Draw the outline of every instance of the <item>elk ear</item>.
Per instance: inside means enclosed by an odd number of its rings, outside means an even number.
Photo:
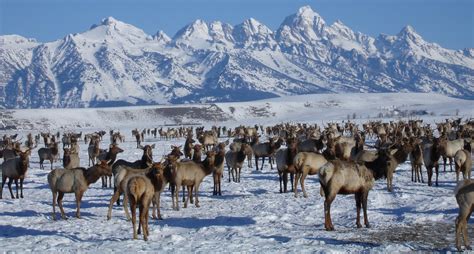
[[[176,147],[173,145],[171,145],[171,149],[174,149]]]
[[[155,148],[155,144],[151,145],[151,148],[154,149]]]

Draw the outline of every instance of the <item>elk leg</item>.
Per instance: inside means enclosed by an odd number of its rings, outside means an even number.
[[[20,197],[23,198],[24,198],[23,193],[23,183],[24,179],[22,177],[20,180]]]
[[[360,222],[360,211],[362,207],[362,205],[361,198],[362,200],[361,193],[359,192],[357,193],[355,193],[356,209],[357,214],[356,218],[356,222],[357,228],[361,228],[362,226]]]
[[[219,195],[220,196],[222,196],[221,189],[221,181],[222,177],[218,177],[218,187],[219,191],[218,189]]]
[[[14,180],[15,184],[16,194],[16,198],[19,199],[19,192],[18,179],[16,179]]]
[[[304,171],[300,179],[300,182],[304,198],[307,198],[308,196],[304,186],[305,186],[304,182],[307,175],[306,171],[305,173]]]
[[[255,161],[256,169],[258,172],[258,161],[259,157],[257,156],[255,156]]]
[[[261,170],[263,170],[263,168],[265,160],[265,156],[263,156],[262,159],[262,163],[260,169]]]
[[[460,215],[456,218],[455,223],[455,243],[456,247],[459,252],[462,250],[461,245],[461,237],[462,232],[461,227],[461,219]],[[461,211],[460,212],[461,214]]]
[[[436,186],[438,186],[438,182],[439,170],[439,165],[437,165],[435,166],[436,180]]]
[[[427,166],[427,174],[428,182],[428,186],[432,186],[432,179],[433,171],[433,167],[429,166],[428,168]]]
[[[134,200],[132,200],[130,205],[130,209],[131,211],[132,217],[133,233],[133,239],[137,239],[137,235],[136,222],[136,201]]]
[[[195,202],[196,200],[195,205],[196,207],[200,207],[199,203],[198,192],[200,184],[199,182],[195,185],[197,186],[192,186],[194,187],[195,199],[196,199]],[[192,192],[192,189],[191,190]]]
[[[54,190],[52,194],[53,196],[53,203],[52,201],[53,205],[53,211],[52,216],[53,220],[56,220],[56,216],[55,212],[56,202],[57,194]]]
[[[129,196],[124,194],[123,196],[124,196],[122,204],[126,215],[127,220],[129,221],[130,219],[131,218],[127,208],[127,206],[129,202]]]
[[[294,183],[294,194],[296,199],[298,196],[298,191],[297,189],[298,181],[301,175],[302,174],[298,172],[295,174]]]
[[[326,193],[326,189],[325,192],[326,198],[324,204],[325,222],[325,227],[326,231],[332,231],[334,230],[334,226],[333,226],[330,213],[330,209],[331,205],[335,198],[335,195],[331,195],[330,193]],[[328,190],[327,192],[329,192]]]
[[[184,203],[185,201],[185,186],[182,186],[182,199]],[[188,189],[189,191],[189,187],[188,185]]]
[[[143,224],[142,226],[143,230],[144,240],[147,241],[148,239],[149,232],[148,227],[148,217],[149,211],[148,209],[144,209]]]
[[[190,186],[187,186],[188,190],[188,194],[186,200],[184,202],[184,206],[182,207],[187,208],[187,205],[190,198]]]
[[[13,180],[14,179],[10,178],[8,183],[8,187],[11,195],[11,198],[14,199],[15,198],[13,194],[12,187],[11,187]]]
[[[190,204],[193,204],[194,203],[194,199],[193,192],[194,186],[193,184],[190,188],[190,190],[188,189],[190,196]]]
[[[422,166],[420,165],[418,165],[418,169],[420,173],[421,182],[424,183],[422,171]]]
[[[58,192],[57,201],[58,205],[60,209],[62,219],[66,219],[66,217],[63,207],[62,202],[64,195],[64,193],[62,192]]]
[[[160,197],[161,193],[159,192],[157,193],[155,193],[155,201],[157,208],[157,219],[159,220],[163,220],[162,215],[161,217],[160,204]]]
[[[115,190],[113,195],[111,199],[110,199],[108,211],[107,216],[107,220],[110,220],[111,219],[111,215],[113,204],[114,203],[117,201],[120,195],[120,194],[118,190]],[[129,209],[124,209],[127,210]]]
[[[81,218],[80,213],[80,206],[83,195],[83,192],[76,192],[76,207],[77,205],[76,217],[80,219]]]
[[[367,228],[370,228],[370,225],[368,220],[367,211],[367,206],[368,194],[368,190],[361,195],[362,201],[363,210],[364,214],[364,223]]]
[[[278,172],[278,179],[280,182],[280,193],[283,193],[283,186],[282,188],[283,180],[282,174],[279,170]]]
[[[175,185],[174,196],[174,200],[173,205],[175,210],[178,211],[179,211],[179,189],[181,186],[177,184]]]
[[[446,172],[446,167],[447,157],[444,157],[443,155],[444,168],[444,172]]]

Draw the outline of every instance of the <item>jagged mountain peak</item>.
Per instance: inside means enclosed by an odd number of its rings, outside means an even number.
[[[296,13],[285,18],[276,33],[277,39],[283,41],[286,45],[292,44],[296,44],[307,43],[312,44],[324,38],[324,33],[325,23],[324,19],[309,6],[302,6]]]
[[[171,38],[164,32],[165,31],[159,30],[154,36],[153,38],[157,41],[165,43],[165,44],[171,42]]]
[[[407,39],[409,39],[416,42],[424,42],[423,38],[418,34],[412,26],[408,25],[407,24],[397,35],[397,37]]]
[[[378,92],[413,91],[434,92],[474,99],[474,49],[448,50],[434,43],[428,43],[409,25],[395,35],[381,35],[376,39],[353,30],[338,20],[330,25],[309,6],[303,6],[284,20],[278,30],[274,31],[255,19],[250,18],[235,26],[220,21],[208,22],[198,19],[179,30],[172,39],[162,31],[150,36],[140,29],[111,17],[106,18],[86,32],[67,35],[62,39],[48,43],[37,43],[19,36],[0,36],[0,108],[45,107],[75,107],[131,105],[216,101],[251,100],[292,94],[342,92]]]
[[[115,41],[119,43],[126,44],[138,44],[142,43],[151,37],[143,31],[143,30],[132,25],[118,20],[112,17],[108,17],[101,20],[100,24],[92,25],[90,29],[84,33],[76,34],[74,35],[86,40],[108,42]]]

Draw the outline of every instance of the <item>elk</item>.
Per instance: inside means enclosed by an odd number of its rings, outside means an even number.
[[[441,156],[440,154],[439,147],[439,140],[438,138],[434,138],[432,142],[428,143],[428,142],[423,145],[423,161],[425,166],[427,170],[428,180],[428,185],[432,187],[432,181],[431,181],[433,174],[433,169],[435,170],[436,176],[436,186],[439,186],[438,185],[439,163],[440,162],[438,162]]]
[[[195,141],[196,140],[192,139],[192,135],[188,135],[188,136],[185,142],[184,147],[184,152],[185,158],[191,159],[192,157],[193,144]]]
[[[241,138],[243,139],[234,139],[233,142],[229,147],[232,151],[237,152],[240,150],[242,143],[247,143],[247,139],[245,138]],[[249,169],[250,168],[252,168],[252,164],[253,150],[251,146],[249,145],[245,147],[245,152],[247,159]]]
[[[459,174],[461,171],[463,175],[463,179],[470,179],[471,177],[472,160],[471,155],[471,149],[470,144],[466,142],[465,149],[459,150],[456,153],[454,157],[455,166],[456,174],[456,181],[459,181]]]
[[[305,189],[304,184],[305,178],[309,175],[313,175],[317,174],[322,166],[327,163],[326,159],[323,155],[314,153],[304,152],[299,152],[295,157],[293,162],[294,164],[296,175],[295,173],[294,186],[294,194],[296,198],[298,196],[297,185],[299,179],[304,197],[307,198],[308,196]]]
[[[439,149],[440,155],[443,156],[444,166],[444,171],[446,171],[446,163],[448,158],[450,162],[450,169],[452,172],[452,162],[455,155],[457,151],[463,149],[464,145],[464,140],[462,139],[458,139],[450,141],[445,137],[444,138],[440,138]]]
[[[208,151],[212,149],[218,142],[217,135],[212,131],[207,131],[203,133],[198,137],[198,140],[202,145],[205,151]]]
[[[262,158],[262,164],[260,169],[262,170],[264,165],[265,157],[269,157],[270,168],[273,169],[272,158],[276,150],[280,148],[281,144],[283,141],[282,139],[278,139],[276,142],[272,139],[271,138],[269,142],[261,143],[256,142],[252,147],[254,153],[256,169],[258,171],[259,167],[258,166],[258,162],[259,158]]]
[[[225,159],[225,153],[226,155],[225,149],[226,143],[222,142],[218,144],[217,149],[217,153],[215,157],[215,169],[213,172],[213,182],[214,184],[213,195],[217,195],[221,196],[222,195],[221,188],[221,180],[223,176],[224,165]]]
[[[29,164],[30,148],[24,152],[18,150],[19,156],[18,157],[4,161],[1,165],[2,179],[2,185],[0,191],[0,199],[2,199],[3,188],[7,178],[9,178],[8,186],[12,200],[14,197],[11,186],[13,181],[15,181],[16,191],[16,198],[23,197],[23,183]],[[20,180],[20,188],[21,192],[20,196],[18,194],[18,180]]]
[[[328,162],[321,167],[319,171],[319,180],[325,199],[324,203],[325,229],[328,231],[333,231],[334,227],[332,223],[330,211],[332,202],[333,202],[337,194],[347,195],[350,194],[355,194],[357,213],[356,224],[358,228],[362,227],[360,220],[360,210],[363,206],[364,220],[365,227],[370,227],[367,215],[367,200],[369,191],[371,190],[374,184],[375,180],[385,177],[389,159],[387,155],[383,152],[379,154],[376,160],[362,164],[358,164],[351,161],[343,161],[339,159],[333,160]]]
[[[319,139],[314,138],[310,138],[303,141],[299,142],[297,148],[299,153],[300,152],[319,152],[323,150],[324,146],[324,139],[322,135]]]
[[[136,209],[138,204],[139,212],[139,224],[138,233],[140,233],[140,226],[143,230],[143,236],[145,241],[147,241],[149,232],[148,227],[148,214],[150,205],[154,195],[154,187],[150,180],[146,176],[136,175],[130,178],[127,183],[126,193],[128,198],[130,201],[130,208],[132,216],[133,234],[133,239],[137,239],[136,216]]]
[[[420,141],[416,140],[412,145],[413,145],[413,149],[411,153],[410,154],[410,160],[412,168],[412,181],[416,182],[421,180],[422,184],[424,182],[423,179],[422,171],[423,159],[423,150],[422,145]]]
[[[58,143],[60,142],[54,142],[50,144],[49,147],[41,148],[38,150],[38,154],[40,161],[40,168],[44,170],[44,166],[43,164],[44,160],[49,160],[51,164],[51,171],[53,168],[53,162],[56,161],[59,156]]]
[[[141,147],[142,151],[143,149],[143,154],[141,159],[133,162],[129,162],[122,159],[118,160],[113,164],[112,168],[112,172],[114,176],[115,179],[119,171],[120,166],[125,166],[130,168],[141,169],[145,169],[149,167],[153,162],[152,150],[155,146],[154,144],[152,145],[146,145]],[[117,204],[120,205],[120,201],[121,200],[117,199]],[[117,187],[115,184],[114,189],[114,193],[117,189]]]
[[[246,157],[245,151],[246,149],[249,145],[245,143],[244,142],[241,146],[240,150],[236,152],[231,150],[227,151],[225,155],[225,159],[228,170],[229,178],[229,182],[231,182],[231,173],[232,175],[232,181],[236,182],[240,182],[240,175],[243,164]]]
[[[288,139],[287,142],[287,148],[281,149],[278,150],[275,155],[276,164],[279,176],[280,188],[280,193],[287,192],[288,174],[290,174],[290,180],[292,187],[292,191],[294,191],[294,186],[293,181],[294,175],[296,171],[294,164],[294,159],[297,153],[297,142],[293,139]]]
[[[109,220],[111,219],[111,215],[113,203],[117,201],[120,195],[126,191],[127,184],[130,177],[137,175],[143,175],[148,177],[153,184],[155,189],[155,197],[157,206],[157,210],[158,216],[155,215],[155,210],[153,210],[153,218],[162,219],[160,208],[160,197],[161,193],[164,189],[164,187],[170,180],[170,176],[164,174],[163,162],[153,163],[149,168],[143,169],[137,169],[129,168],[125,166],[120,166],[125,170],[121,170],[117,176],[115,184],[119,187],[117,189],[114,193],[110,201],[108,210],[107,219]],[[127,207],[128,199],[126,195],[124,195],[123,207],[128,221],[130,217]]]
[[[454,192],[459,209],[458,215],[455,221],[455,241],[457,250],[461,252],[461,237],[463,238],[464,244],[467,250],[471,250],[470,244],[467,232],[467,224],[470,217],[474,208],[474,180],[467,179],[469,180],[460,181],[457,185]]]
[[[182,185],[187,186],[188,188],[188,196],[184,204],[184,208],[186,208],[191,195],[192,191],[194,187],[195,205],[196,207],[200,207],[199,202],[198,193],[200,185],[204,177],[212,173],[214,169],[215,155],[215,151],[208,151],[206,154],[206,158],[203,162],[199,164],[192,161],[188,161],[178,162],[176,156],[168,156],[168,161],[170,168],[173,173],[173,182],[176,186],[176,190],[179,190]],[[173,208],[179,211],[178,192],[179,191],[175,191],[173,197]]]
[[[118,154],[123,152],[125,150],[123,150],[115,144],[111,144],[108,151],[103,150],[102,149],[97,158],[100,160],[106,160],[111,167],[114,163],[116,159]],[[102,187],[105,188],[107,187],[107,176],[103,176],[102,179]],[[112,179],[110,175],[109,178],[109,187],[112,187]]]
[[[89,165],[90,167],[91,163],[95,165],[96,159],[99,156],[101,151],[99,146],[100,142],[100,141],[98,137],[96,138],[92,138],[88,147]]]
[[[80,205],[84,192],[88,189],[89,185],[96,182],[102,175],[111,175],[111,169],[105,160],[87,169],[83,168],[64,169],[58,168],[51,171],[47,177],[49,185],[53,195],[53,212],[52,216],[55,221],[56,219],[56,215],[55,211],[56,203],[56,198],[60,209],[62,218],[66,219],[65,213],[62,204],[62,200],[65,193],[75,193],[77,209],[75,217],[80,218]]]

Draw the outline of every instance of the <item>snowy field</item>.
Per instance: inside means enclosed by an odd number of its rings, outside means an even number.
[[[69,219],[53,221],[51,216],[52,208],[52,196],[46,180],[50,164],[45,164],[46,170],[40,170],[37,148],[30,157],[30,167],[24,186],[24,199],[12,200],[5,185],[0,203],[0,252],[127,252],[132,251],[182,253],[186,252],[215,253],[219,252],[270,253],[294,252],[299,253],[328,252],[366,252],[454,251],[454,221],[457,214],[457,207],[453,192],[455,185],[455,172],[441,172],[438,187],[429,187],[425,184],[411,182],[410,164],[406,162],[398,167],[394,179],[394,189],[392,193],[387,192],[385,180],[379,180],[369,194],[368,215],[372,228],[357,229],[355,225],[356,212],[354,195],[337,196],[332,208],[332,218],[336,230],[332,233],[324,230],[323,198],[319,194],[319,184],[317,176],[309,176],[306,182],[309,198],[295,198],[293,193],[279,193],[278,174],[266,162],[263,171],[256,171],[245,164],[242,174],[241,183],[229,183],[226,170],[222,187],[222,196],[212,196],[212,177],[205,178],[200,190],[200,209],[193,206],[177,211],[171,210],[171,198],[168,190],[162,194],[162,212],[164,220],[150,220],[150,241],[132,240],[132,224],[126,220],[122,207],[114,206],[111,221],[106,220],[107,207],[112,193],[112,189],[102,189],[100,181],[90,186],[83,199],[81,207],[81,220],[74,217],[76,207],[73,194],[65,194],[64,207]],[[435,113],[416,117],[432,122],[451,117],[456,113],[465,117],[474,117],[472,102],[437,95],[430,100],[430,95],[408,94],[405,99],[395,94],[361,98],[349,103],[345,102],[350,95],[335,96],[322,108],[322,98],[318,95],[233,104],[217,104],[224,112],[235,106],[233,118],[222,124],[230,126],[257,123],[267,125],[287,121],[315,122],[344,120],[348,114],[363,115],[356,121],[365,121],[367,117],[374,117],[382,110],[395,107],[413,110],[424,110]],[[125,133],[127,141],[119,145],[126,152],[119,154],[118,159],[137,160],[142,156],[130,134],[130,129],[156,126],[166,120],[160,119],[139,119],[135,121],[119,121],[103,124],[91,109],[75,110],[18,110],[12,115],[17,118],[44,119],[50,122],[50,131],[61,128],[78,131],[82,130],[89,131],[108,126]],[[168,153],[170,145],[184,145],[184,139],[164,141],[147,136],[144,144],[155,144],[154,159],[159,160],[163,154]],[[246,116],[244,112],[251,106],[258,107],[264,105],[270,113],[269,117]],[[74,128],[61,120],[61,114],[74,118],[86,128]],[[87,145],[81,142],[81,166],[87,166]],[[17,131],[13,130],[0,133],[19,133],[24,137],[29,130]],[[108,133],[101,144],[104,149],[109,144]],[[212,125],[213,121],[202,122],[207,126]],[[474,229],[470,225],[469,230],[471,236]],[[54,166],[59,167],[62,162],[56,162]],[[426,182],[426,169],[422,169]]]

